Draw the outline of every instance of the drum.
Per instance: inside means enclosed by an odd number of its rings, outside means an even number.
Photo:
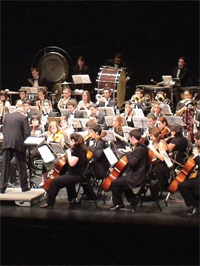
[[[117,98],[118,108],[121,108],[124,102],[126,90],[126,74],[124,68],[105,67],[101,67],[99,72],[98,75],[96,82],[98,82],[98,89],[102,89],[106,86],[107,86],[115,91],[116,89],[117,91]]]

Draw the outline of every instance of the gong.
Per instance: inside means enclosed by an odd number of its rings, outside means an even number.
[[[41,78],[50,82],[61,82],[65,81],[68,75],[69,70],[69,66],[67,61],[64,56],[59,53],[55,52],[51,52],[44,54],[40,59],[38,64],[38,68]]]

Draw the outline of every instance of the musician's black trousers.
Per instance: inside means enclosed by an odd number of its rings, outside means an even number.
[[[113,198],[113,204],[116,205],[121,205],[122,207],[123,203],[122,197],[123,193],[124,193],[128,201],[131,202],[135,197],[135,196],[132,190],[128,187],[127,182],[123,176],[122,176],[112,181],[110,189],[111,189]]]
[[[193,179],[188,179],[183,182],[179,183],[178,187],[179,191],[181,194],[187,206],[190,207],[190,206],[197,207],[198,209],[199,205],[199,179],[197,178],[191,178]]]
[[[19,172],[20,184],[20,185],[23,191],[24,190],[28,188],[27,175],[27,171],[26,154],[16,150],[10,148],[8,149],[3,150],[3,158],[0,183],[0,188],[2,189],[6,189],[7,187],[10,171],[10,161],[11,161],[14,156],[17,164],[17,168]]]
[[[75,187],[75,184],[81,181],[83,177],[82,175],[72,174],[68,173],[55,178],[54,178],[50,184],[50,186],[47,197],[47,201],[48,205],[52,206],[55,204],[55,200],[57,195],[62,188],[66,187],[68,195],[68,200],[71,201],[76,198],[77,195]]]

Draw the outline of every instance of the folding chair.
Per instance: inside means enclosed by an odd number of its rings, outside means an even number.
[[[140,206],[142,206],[146,196],[148,190],[152,191],[151,190],[153,185],[152,186],[152,181],[155,181],[154,182],[154,186],[157,186],[157,192],[155,196],[154,195],[154,200],[155,200],[160,211],[162,211],[162,209],[159,202],[159,198],[160,198],[163,192],[163,191],[160,184],[158,179],[157,179],[155,175],[154,174],[154,179],[152,180],[152,164],[151,164],[148,172],[146,176],[146,178],[142,184],[141,183],[140,189],[136,195],[138,198],[138,203],[140,200]],[[167,207],[167,203],[165,201],[165,203]]]

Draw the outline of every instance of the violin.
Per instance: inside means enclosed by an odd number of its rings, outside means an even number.
[[[168,186],[168,190],[172,193],[175,193],[177,191],[178,187],[178,185],[179,183],[184,181],[194,168],[196,164],[196,163],[192,157],[190,157],[186,163],[185,163],[183,167],[180,171],[178,175],[176,176],[175,180],[173,180],[169,187]]]

